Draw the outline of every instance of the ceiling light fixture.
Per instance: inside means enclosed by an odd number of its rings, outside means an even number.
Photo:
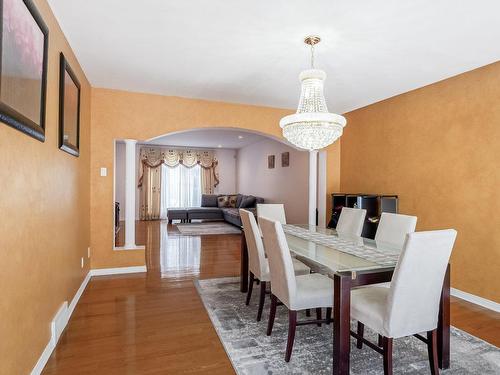
[[[311,69],[305,70],[300,73],[299,78],[301,82],[301,94],[297,111],[295,114],[287,116],[281,119],[280,124],[285,138],[297,147],[308,150],[318,150],[331,144],[341,136],[343,132],[343,128],[346,124],[346,119],[342,116],[337,114],[329,113],[327,107],[323,91],[326,74],[324,71],[314,68],[314,46],[322,40],[317,36],[309,36],[304,39],[304,42],[311,47]]]
[[[243,139],[244,138],[241,134],[240,136],[239,134],[238,139]]]

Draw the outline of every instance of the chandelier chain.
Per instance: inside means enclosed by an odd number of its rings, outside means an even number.
[[[311,69],[314,69],[314,63],[315,59],[314,52],[314,44],[311,44]]]

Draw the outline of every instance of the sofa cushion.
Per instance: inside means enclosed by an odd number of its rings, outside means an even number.
[[[229,197],[226,195],[219,195],[217,199],[218,207],[221,208],[225,207],[229,207]]]
[[[217,199],[217,195],[211,194],[202,194],[201,205],[201,207],[217,207],[218,205]]]
[[[220,213],[221,209],[217,207],[193,207],[187,209],[188,213],[196,213],[205,212],[203,213],[210,212],[215,212]]]
[[[183,208],[169,208],[167,211],[167,218],[170,220],[175,220],[180,219],[178,220],[187,219],[187,209]]]
[[[244,196],[240,204],[240,208],[246,208],[255,207],[256,201],[256,197],[252,196]]]
[[[237,194],[237,198],[236,207],[238,207],[239,209],[243,196],[242,194]]]
[[[221,210],[225,216],[239,217],[239,209],[237,208],[227,207],[229,208],[222,208]]]
[[[222,219],[223,215],[221,209],[217,207],[194,207],[187,210],[189,219]]]

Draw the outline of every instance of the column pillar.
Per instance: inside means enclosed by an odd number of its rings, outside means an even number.
[[[317,197],[317,172],[318,150],[313,150],[309,152],[309,217],[308,221],[309,225],[316,225],[316,219]]]
[[[125,139],[125,218],[125,248],[136,248],[135,233],[135,221],[136,199],[136,145],[137,141],[132,139]]]

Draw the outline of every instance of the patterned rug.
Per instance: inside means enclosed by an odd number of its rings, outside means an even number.
[[[254,374],[332,374],[332,354],[333,349],[332,326],[324,325],[320,327],[309,325],[297,327],[295,341],[291,361],[287,364],[284,360],[288,323],[286,308],[278,306],[272,337],[265,336],[270,301],[267,297],[262,322],[256,322],[259,288],[255,288],[250,305],[244,305],[245,295],[240,292],[238,278],[224,278],[194,281],[213,324],[237,374],[241,375]],[[500,349],[462,331],[452,326],[451,335],[451,368],[440,373],[457,375],[468,374],[500,374]],[[394,374],[430,374],[426,345],[415,338],[409,337],[394,340]],[[355,340],[351,338],[351,375],[383,374],[382,356],[366,346],[361,350],[355,348]],[[365,327],[365,336],[376,343],[376,334]],[[305,319],[303,312],[299,319]]]
[[[221,222],[188,223],[178,224],[176,225],[181,234],[186,235],[209,235],[232,234],[240,234],[241,230],[237,227],[228,223],[220,221]]]

